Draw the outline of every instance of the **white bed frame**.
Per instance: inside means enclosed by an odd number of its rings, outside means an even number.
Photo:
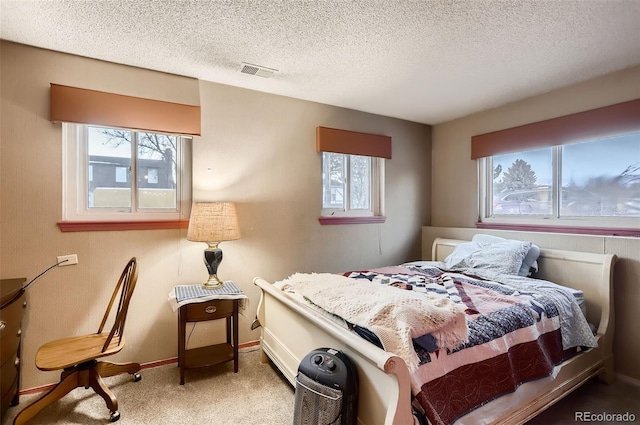
[[[298,366],[302,358],[313,349],[327,347],[342,350],[357,366],[359,381],[358,422],[364,425],[386,424],[403,425],[414,423],[411,406],[411,385],[408,369],[402,359],[377,347],[318,313],[300,304],[262,278],[256,277],[253,282],[263,290],[257,314],[262,329],[261,344],[264,362],[271,360],[294,387]],[[609,384],[614,378],[612,345],[614,326],[613,293],[613,269],[616,259],[614,255],[543,249],[539,261],[540,274],[536,277],[584,291],[588,321],[597,326],[598,347],[565,361],[555,369],[554,376],[522,384],[517,391],[497,399],[461,419],[477,414],[484,419],[483,423],[522,424],[559,400],[595,375]],[[438,238],[433,243],[431,259],[440,261],[450,254],[456,245],[466,241]],[[501,403],[499,408],[492,407],[506,397],[512,397],[511,401]],[[469,423],[480,423],[473,419]]]

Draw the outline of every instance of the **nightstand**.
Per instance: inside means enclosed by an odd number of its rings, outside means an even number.
[[[178,361],[180,369],[180,385],[184,385],[185,377],[185,370],[189,369],[210,367],[225,362],[233,360],[234,364],[234,372],[238,373],[238,315],[240,298],[247,298],[231,281],[227,281],[222,288],[214,290],[204,288],[200,285],[196,285],[176,287],[170,297],[170,302],[177,302],[178,312]],[[207,346],[190,349],[186,349],[186,331],[187,323],[217,320],[226,320],[226,342]]]

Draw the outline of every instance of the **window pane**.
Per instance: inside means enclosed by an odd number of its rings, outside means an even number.
[[[345,196],[346,192],[346,156],[342,154],[323,152],[323,208],[334,209],[344,209]]]
[[[176,208],[177,190],[176,178],[177,172],[176,153],[177,137],[152,133],[138,132],[137,168],[138,208]]]
[[[129,167],[116,166],[115,171],[115,179],[116,183],[127,183],[128,181]]]
[[[371,191],[370,187],[371,179],[371,157],[351,155],[350,158],[350,185],[351,191],[350,208],[353,210],[370,210],[370,205]]]
[[[131,131],[111,129],[96,127],[88,127],[87,151],[88,155],[87,171],[89,174],[87,208],[103,208],[107,207],[122,208],[131,208],[131,180],[129,176],[131,164]]]
[[[640,133],[595,141],[562,146],[562,172],[561,215],[570,216],[640,216]]]
[[[158,169],[156,168],[147,168],[146,173],[147,178],[146,180],[148,184],[158,184],[159,180],[158,178],[159,174]]]
[[[552,148],[546,148],[517,153],[492,156],[493,176],[492,186],[493,200],[493,215],[550,215],[553,210],[553,193],[551,189],[553,180],[552,165]]]

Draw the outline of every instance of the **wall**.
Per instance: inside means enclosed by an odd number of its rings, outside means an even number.
[[[49,83],[56,83],[202,106],[202,136],[193,139],[193,200],[236,200],[243,239],[221,244],[225,257],[219,269],[219,277],[234,280],[249,296],[248,308],[240,319],[240,343],[257,340],[260,332],[249,330],[260,297],[252,281],[255,276],[277,281],[297,271],[335,271],[395,263],[420,257],[420,226],[429,222],[431,143],[429,126],[350,110],[134,68],[1,41],[0,50],[1,106],[0,121],[0,278],[33,277],[56,261],[56,256],[76,252],[79,265],[54,269],[28,289],[28,305],[23,326],[23,359],[22,390],[58,381],[58,373],[37,371],[34,364],[36,349],[51,339],[96,331],[118,275],[128,259],[134,255],[140,258],[140,275],[127,322],[125,350],[111,358],[115,361],[153,362],[177,356],[177,317],[166,302],[173,285],[203,282],[207,273],[202,261],[203,244],[186,241],[186,229],[62,233],[55,223],[61,219],[62,183],[61,125],[48,122]],[[315,127],[319,125],[388,135],[393,137],[393,159],[386,161],[386,224],[320,226],[317,220],[321,205],[320,155],[315,150]],[[210,329],[221,330],[217,325],[198,324],[191,343],[201,344]]]
[[[432,136],[432,167],[433,173],[431,225],[437,228],[457,228],[454,232],[474,228],[478,215],[478,185],[476,161],[470,159],[472,136],[635,99],[640,98],[640,66],[618,72],[473,115],[434,126]],[[615,299],[616,333],[614,344],[617,372],[640,381],[640,363],[636,361],[640,354],[640,340],[636,337],[640,332],[640,325],[635,317],[640,307],[640,287],[637,280],[640,275],[640,240],[636,238],[604,237],[567,236],[562,238],[542,239],[543,246],[548,248],[573,249],[617,254],[620,260],[615,267]],[[444,233],[450,233],[455,229],[447,229]],[[528,239],[535,239],[536,235],[531,234]]]

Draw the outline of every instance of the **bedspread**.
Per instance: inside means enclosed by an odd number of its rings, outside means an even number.
[[[377,287],[379,283],[393,299],[402,293],[411,293],[413,298],[425,297],[425,301],[446,299],[450,303],[457,305],[466,318],[467,338],[463,345],[443,346],[437,329],[421,335],[411,333],[414,356],[406,360],[410,372],[414,406],[423,412],[432,425],[448,425],[472,410],[503,394],[514,391],[521,383],[551,375],[555,365],[582,350],[598,345],[572,293],[552,283],[531,278],[507,275],[492,276],[492,280],[464,273],[460,270],[446,270],[438,262],[417,262],[397,266],[347,272],[342,275],[315,275],[319,279],[309,279],[309,275],[304,275],[306,290],[298,292],[292,283],[297,275],[276,284],[279,288],[296,294],[308,302],[315,298],[318,304],[310,304],[315,310],[320,308],[333,317],[339,316],[368,340],[386,349],[376,334],[380,329],[375,326],[367,327],[377,321],[358,323],[349,322],[354,318],[347,313],[350,303],[361,305],[351,291],[348,299],[341,298],[337,303],[318,302],[322,276],[337,285],[353,286],[350,281],[367,283],[364,287]],[[374,318],[377,311],[391,311],[368,306]],[[414,368],[413,359],[417,359],[418,366]],[[313,283],[319,284],[319,288],[313,288]]]
[[[343,273],[347,277],[366,280],[418,292],[441,294],[464,306],[469,330],[467,343],[453,350],[444,349],[428,334],[414,340],[414,348],[420,360],[420,367],[411,373],[412,388],[415,399],[431,423],[441,425],[453,423],[460,416],[501,395],[513,391],[522,383],[550,375],[554,366],[581,349],[596,346],[596,341],[578,307],[573,295],[546,282],[528,278],[504,276],[493,278],[501,282],[487,280],[422,264],[409,265]]]

